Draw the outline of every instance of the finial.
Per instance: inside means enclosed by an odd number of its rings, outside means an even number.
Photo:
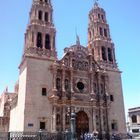
[[[79,47],[80,43],[80,39],[78,35],[76,33],[76,43]]]
[[[78,45],[79,47],[80,43],[80,39],[77,33],[77,28],[75,28],[76,36],[76,45]]]
[[[95,1],[94,6],[94,7],[98,7],[98,0],[93,0]]]

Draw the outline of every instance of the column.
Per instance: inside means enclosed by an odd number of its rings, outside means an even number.
[[[137,124],[139,124],[140,122],[140,117],[138,113],[137,115]]]
[[[106,58],[108,62],[109,61],[108,56],[108,49],[109,48],[105,47]]]
[[[73,89],[73,71],[71,69],[71,79],[70,83],[71,87],[70,85],[71,89],[72,94],[74,92]]]
[[[103,60],[102,55],[102,47],[100,45],[98,53],[99,60]]]
[[[65,68],[63,68],[62,77],[62,91],[65,92]]]
[[[96,125],[96,112],[97,111],[93,110],[93,130],[96,131],[97,130]]]
[[[91,86],[90,85],[91,88],[91,94],[94,94],[93,85],[93,71],[91,74],[91,84],[90,82]]]
[[[65,110],[65,106],[63,106],[63,131],[65,131],[65,123],[66,125],[65,121],[66,111]]]
[[[114,62],[115,64],[115,51],[113,47],[111,54],[112,53],[113,64]]]
[[[90,87],[91,89],[90,90],[91,94],[94,94],[93,85],[93,76],[92,63],[92,54],[90,57],[90,64],[89,62],[90,68],[90,77],[91,75],[90,80]]]
[[[56,70],[52,71],[54,72],[53,77],[53,90],[56,91],[57,91],[56,86],[56,72],[57,74]]]
[[[37,32],[34,32],[34,47],[37,47],[36,42],[37,44]]]
[[[108,78],[109,77],[105,76],[105,82],[104,80],[105,84],[104,82],[105,86],[104,84],[105,88],[105,92],[106,96],[109,96],[108,89]],[[108,101],[107,100],[107,102],[108,102]]]
[[[52,119],[52,131],[55,132],[56,130],[56,108],[57,107],[53,106],[53,110]]]
[[[44,33],[42,33],[42,48],[45,49],[45,42],[46,34]]]
[[[104,126],[103,113],[103,109],[100,110],[101,122],[102,134],[104,134],[104,130],[105,126]]]
[[[54,49],[53,44],[53,34],[54,33],[50,34],[50,47],[51,51],[55,51],[54,50],[53,47]],[[53,53],[54,53],[55,52],[53,52]]]

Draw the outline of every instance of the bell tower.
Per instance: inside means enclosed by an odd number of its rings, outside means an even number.
[[[88,47],[90,51],[94,55],[94,59],[101,65],[104,67],[108,66],[108,65],[112,67],[112,66],[117,68],[117,66],[115,58],[115,54],[114,43],[113,44],[110,35],[110,31],[109,26],[106,19],[106,14],[104,10],[105,9],[100,8],[98,3],[99,2],[95,1],[94,6],[90,12],[89,13],[89,17],[88,34]]]
[[[53,22],[52,17],[53,9],[51,4],[51,0],[33,0],[31,9],[29,17],[29,22],[26,30],[25,37],[24,50],[21,63],[19,67],[20,72],[19,73],[19,78],[18,82],[19,86],[17,99],[15,105],[12,109],[11,114],[10,127],[10,131],[18,131],[35,132],[42,128],[51,131],[51,117],[49,117],[51,113],[51,105],[48,100],[47,95],[51,90],[53,86],[53,74],[50,69],[52,65],[57,59],[57,55],[55,45],[55,41],[56,31]],[[44,111],[46,107],[47,111]],[[17,117],[19,119],[13,119]]]
[[[23,57],[26,56],[31,56],[39,58],[55,59],[57,57],[55,45],[55,41],[56,31],[54,26],[52,17],[53,9],[51,4],[51,0],[33,0],[33,3],[31,9],[29,18],[29,22],[25,35],[24,53]]]

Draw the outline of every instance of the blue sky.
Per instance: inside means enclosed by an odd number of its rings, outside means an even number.
[[[112,39],[115,44],[116,53],[116,57],[120,70],[123,71],[122,76],[123,89],[126,112],[128,108],[133,107],[140,106],[140,43],[140,0],[100,0],[99,2],[101,7],[105,9],[110,29]],[[27,25],[29,18],[29,13],[32,1],[33,0],[13,0],[7,1],[3,0],[5,1],[1,1],[0,8],[0,56],[0,92],[1,94],[7,85],[9,87],[9,91],[13,91],[14,84],[17,81],[19,72],[18,67],[20,63],[23,50],[24,39],[24,35]],[[81,44],[85,46],[87,45],[87,37],[88,15],[88,11],[92,8],[94,0],[52,0],[53,7],[54,11],[53,16],[55,26],[57,31],[56,44],[57,49],[59,58],[62,56],[64,48],[69,46],[75,43],[76,37],[76,29],[80,38]]]

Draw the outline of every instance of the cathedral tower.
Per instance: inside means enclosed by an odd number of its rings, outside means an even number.
[[[51,58],[56,58],[55,40],[55,36],[56,32],[53,22],[52,15],[53,10],[52,8],[51,1],[49,0],[33,0],[32,9],[31,7],[30,16],[29,24],[28,26],[25,35],[25,41],[24,52],[24,56],[30,56],[44,58],[50,59]]]
[[[93,7],[89,13],[89,17],[88,36],[88,49],[93,56],[94,56],[94,60],[99,64],[100,69],[102,69],[104,74],[106,75],[106,82],[107,84],[105,88],[107,91],[107,95],[109,100],[108,107],[108,117],[109,123],[108,121],[109,126],[109,130],[111,133],[115,132],[126,133],[125,119],[124,106],[121,77],[121,72],[118,67],[116,61],[115,56],[115,52],[114,43],[113,43],[110,35],[110,31],[108,23],[107,24],[106,14],[103,8],[101,8],[96,0]],[[99,80],[102,81],[102,79]]]
[[[53,9],[51,4],[51,0],[33,0],[31,9],[30,13],[29,22],[25,35],[24,51],[23,54],[21,63],[19,67],[20,71],[18,83],[18,87],[17,96],[12,104],[12,107],[10,117],[10,131],[37,131],[40,129],[45,129],[50,130],[51,120],[50,116],[51,108],[50,104],[48,104],[48,100],[47,96],[52,86],[53,76],[50,70],[51,65],[57,60],[57,57],[55,45],[55,41],[56,31],[54,26],[52,17]]]
[[[88,47],[90,51],[92,51],[93,54],[96,61],[104,67],[108,66],[108,65],[112,67],[117,67],[115,56],[114,43],[113,44],[110,35],[110,31],[109,26],[106,19],[106,14],[104,10],[105,9],[100,8],[97,2],[96,1],[93,8],[90,12],[89,15],[89,19],[88,36]]]

